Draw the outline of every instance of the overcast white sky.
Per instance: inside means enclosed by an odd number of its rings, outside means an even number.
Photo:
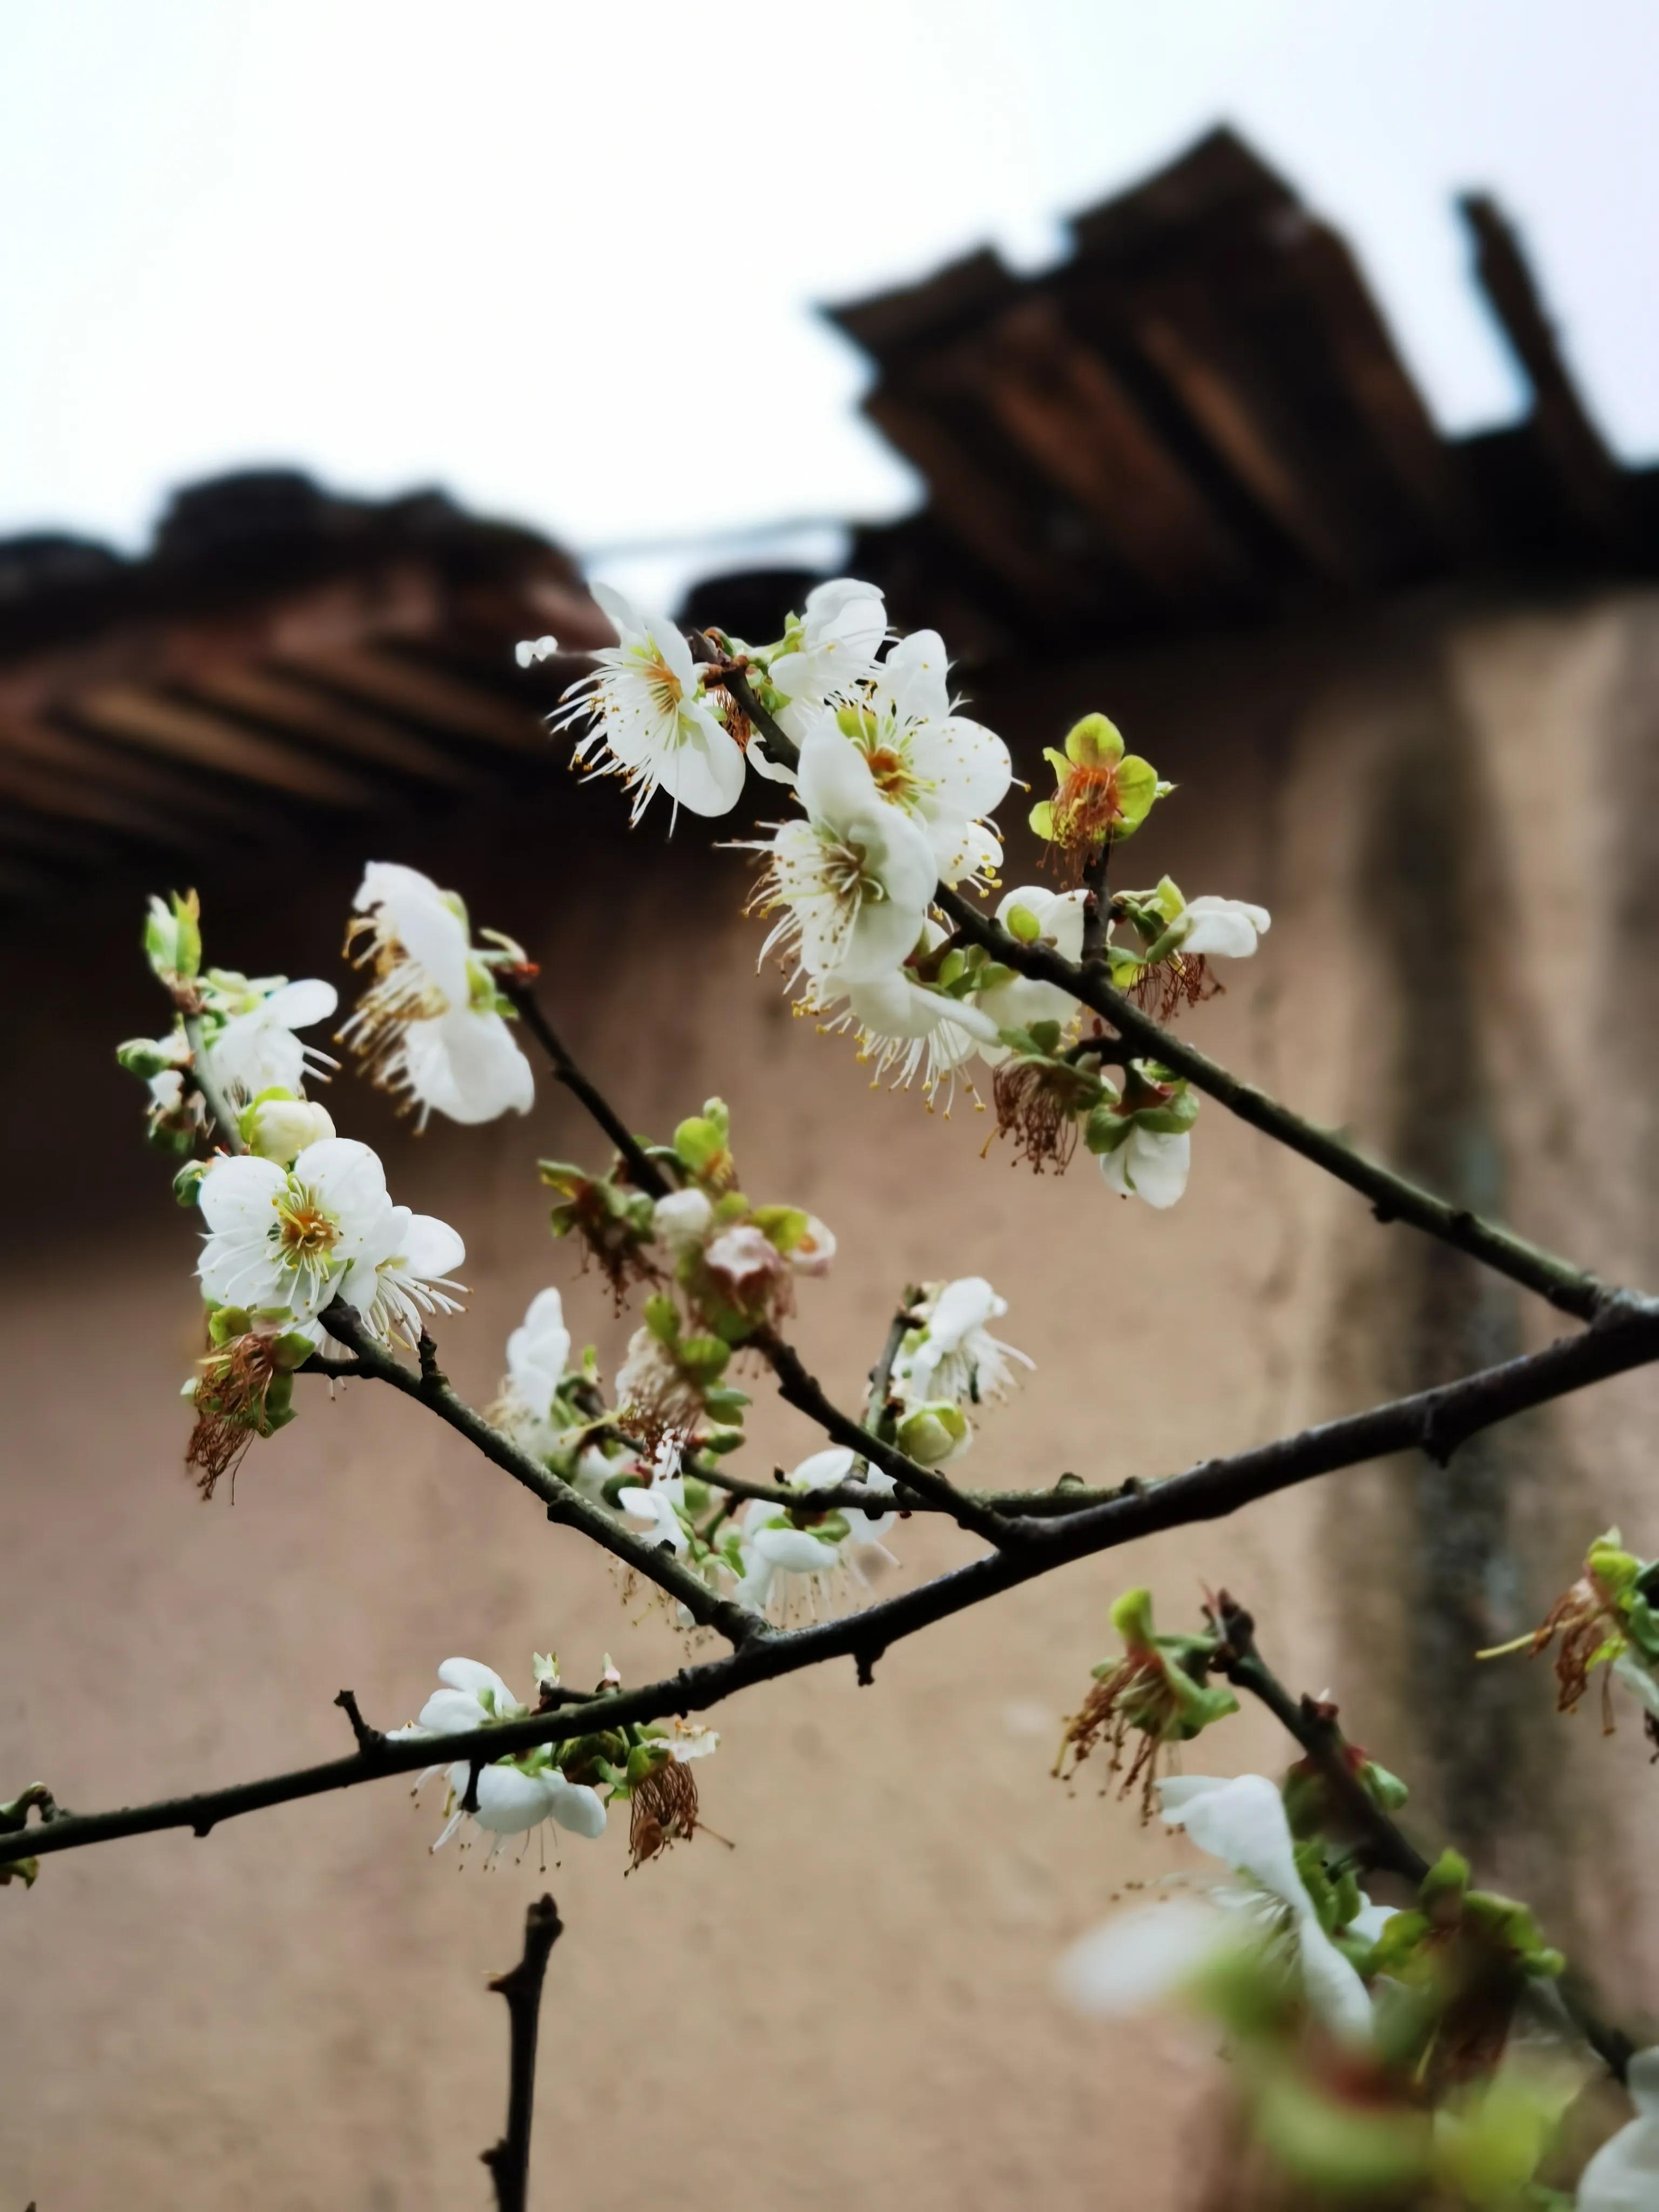
[[[803,514],[899,513],[915,488],[856,413],[863,367],[812,306],[903,280],[988,238],[1028,265],[1061,251],[1057,219],[1146,172],[1219,118],[1231,120],[1355,241],[1438,417],[1455,429],[1512,415],[1518,390],[1468,283],[1450,195],[1470,183],[1492,186],[1520,222],[1564,325],[1573,362],[1614,443],[1633,458],[1659,454],[1656,0],[0,0],[0,532],[58,526],[139,544],[169,486],[232,465],[294,461],[341,488],[380,494],[436,482],[475,507],[525,518],[586,549]]]

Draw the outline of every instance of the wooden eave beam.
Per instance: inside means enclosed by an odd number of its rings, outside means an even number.
[[[414,731],[285,674],[248,664],[227,662],[204,665],[183,676],[180,687],[204,703],[270,729],[299,738],[328,755],[456,792],[478,791],[488,781],[474,769]]]
[[[408,661],[380,645],[305,648],[304,652],[281,653],[277,664],[284,673],[413,721],[440,736],[459,737],[514,753],[544,752],[547,736],[535,715],[428,666]]]
[[[109,740],[279,793],[304,803],[343,811],[370,811],[380,796],[371,783],[304,750],[282,744],[222,714],[181,703],[133,684],[106,684],[76,691],[61,704],[76,722]]]

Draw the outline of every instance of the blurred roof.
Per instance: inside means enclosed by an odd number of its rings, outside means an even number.
[[[1533,404],[1516,426],[1454,441],[1437,433],[1346,246],[1233,135],[1218,131],[1149,181],[1076,219],[1067,261],[1025,277],[981,251],[918,284],[833,311],[878,367],[867,412],[927,479],[927,503],[901,523],[856,532],[850,567],[884,586],[900,627],[939,626],[959,658],[982,663],[1035,642],[1082,652],[1124,635],[1272,620],[1302,608],[1437,577],[1518,568],[1570,574],[1651,572],[1659,563],[1656,477],[1616,464],[1577,398],[1518,241],[1489,200],[1464,200],[1480,282],[1524,371]],[[569,558],[532,532],[468,516],[436,492],[378,503],[334,497],[292,471],[225,477],[180,493],[141,560],[72,538],[36,536],[0,544],[0,902],[47,893],[114,857],[282,843],[294,823],[441,809],[468,792],[546,780],[561,763],[538,720],[606,628]],[[690,595],[689,618],[764,636],[812,580],[799,571],[756,570],[709,579]],[[551,630],[570,652],[525,672],[514,665],[513,643]]]
[[[1659,568],[1659,505],[1654,473],[1623,471],[1605,447],[1575,389],[1517,238],[1491,200],[1474,196],[1459,204],[1474,246],[1474,273],[1532,393],[1530,411],[1515,426],[1454,441],[1438,434],[1349,248],[1234,133],[1218,129],[1168,168],[1072,222],[1070,258],[1037,276],[1018,276],[989,250],[952,263],[924,282],[831,310],[833,319],[872,358],[878,373],[864,404],[872,422],[926,478],[926,505],[898,524],[858,533],[850,566],[885,587],[900,627],[938,626],[962,657],[990,660],[1016,645],[1063,638],[1075,647],[1128,634],[1265,619],[1322,601],[1474,569],[1637,570]],[[696,612],[714,611],[713,588],[692,595]],[[722,586],[760,599],[762,578]]]
[[[266,471],[216,478],[177,495],[144,558],[130,562],[88,542],[40,535],[0,543],[0,902],[46,894],[120,854],[195,853],[208,845],[270,848],[291,837],[296,820],[386,817],[453,805],[459,796],[550,775],[554,761],[539,719],[592,646],[611,638],[570,559],[532,532],[471,517],[434,492],[378,503],[333,497],[291,471]],[[515,641],[551,631],[574,650],[527,672],[514,665]]]

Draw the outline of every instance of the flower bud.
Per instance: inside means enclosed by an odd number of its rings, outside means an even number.
[[[126,1041],[117,1048],[116,1056],[119,1066],[125,1071],[147,1081],[178,1068],[179,1056],[176,1039],[170,1037],[156,1040],[137,1038]]]
[[[897,1433],[899,1448],[922,1467],[936,1467],[964,1451],[971,1439],[968,1421],[960,1408],[946,1401],[926,1403],[910,1411],[900,1424]]]
[[[331,1115],[319,1103],[274,1092],[263,1095],[244,1111],[240,1119],[240,1133],[250,1152],[285,1166],[290,1164],[301,1151],[314,1142],[333,1138],[336,1133]]]
[[[152,969],[160,981],[170,986],[192,981],[199,971],[202,947],[199,922],[199,903],[194,890],[186,895],[173,894],[169,904],[152,896],[144,927],[143,947]]]

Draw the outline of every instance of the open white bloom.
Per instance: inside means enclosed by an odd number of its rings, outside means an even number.
[[[1099,1155],[1098,1166],[1106,1184],[1121,1196],[1139,1198],[1155,1209],[1164,1210],[1177,1202],[1186,1189],[1190,1165],[1190,1133],[1152,1132],[1136,1124],[1116,1150]]]
[[[907,1088],[921,1074],[924,1096],[930,1103],[942,1083],[946,1086],[948,1114],[957,1071],[975,1053],[995,1052],[996,1024],[974,1004],[922,984],[908,967],[902,966],[866,982],[846,982],[836,973],[819,979],[811,994],[811,1011],[830,1013],[819,1025],[827,1035],[854,1030],[860,1060],[872,1065],[876,1084],[891,1073],[893,1088]],[[922,949],[931,952],[943,937],[938,925],[929,920],[923,927]]]
[[[819,722],[801,748],[797,789],[807,817],[780,824],[769,843],[755,847],[768,856],[768,867],[756,902],[769,915],[781,910],[761,954],[781,946],[809,978],[837,975],[839,988],[869,981],[895,970],[917,942],[939,875],[929,842],[908,816],[881,799],[863,752],[830,724]]]
[[[1073,963],[1081,958],[1085,920],[1085,890],[1057,892],[1040,885],[1024,885],[1008,892],[997,905],[996,920],[1024,942],[1045,946]],[[1058,986],[1014,974],[1009,980],[977,992],[975,1003],[997,1030],[1029,1029],[1033,1023],[1053,1020],[1066,1025],[1079,1012],[1079,1002]],[[980,1054],[989,1066],[1006,1058],[1008,1048],[994,1042]]]
[[[705,700],[688,642],[675,624],[641,612],[627,596],[603,584],[593,584],[592,594],[618,633],[618,645],[597,650],[595,672],[574,683],[564,695],[568,703],[551,722],[555,731],[584,720],[592,725],[574,747],[577,762],[596,755],[594,773],[619,775],[635,794],[630,819],[636,823],[656,791],[662,788],[678,807],[707,817],[726,813],[736,805],[744,783],[744,752]]]
[[[507,1375],[503,1395],[531,1420],[545,1425],[552,1421],[555,1397],[566,1370],[572,1340],[563,1316],[561,1294],[555,1286],[539,1291],[528,1306],[523,1323],[511,1332],[507,1343]]]
[[[1587,2165],[1577,2185],[1577,2212],[1653,2212],[1659,2204],[1659,2046],[1638,2051],[1630,2061],[1626,2085],[1636,2108],[1636,2117],[1600,2148]]]
[[[198,1203],[208,1230],[198,1270],[204,1294],[225,1304],[269,1310],[288,1310],[301,1323],[313,1319],[335,1295],[349,1269],[366,1258],[371,1269],[378,1264],[393,1212],[380,1160],[368,1146],[349,1139],[331,1138],[307,1147],[289,1168],[248,1154],[218,1158],[210,1164],[199,1183]]]
[[[690,1540],[681,1518],[684,1507],[684,1480],[678,1474],[657,1473],[648,1487],[624,1487],[617,1492],[618,1503],[626,1515],[649,1524],[641,1534],[644,1541],[656,1547],[670,1549],[678,1555],[685,1553]],[[673,1463],[678,1466],[678,1452],[672,1452]]]
[[[860,1459],[849,1448],[832,1447],[809,1456],[795,1468],[788,1478],[790,1486],[799,1491],[828,1490],[854,1480],[866,1489],[887,1495],[896,1489],[894,1477]],[[850,1541],[859,1544],[878,1545],[898,1517],[894,1511],[873,1516],[859,1508],[842,1508],[842,1516],[848,1526]]]
[[[787,638],[786,650],[774,657],[768,672],[769,682],[787,702],[778,717],[781,727],[799,744],[806,733],[811,708],[852,696],[854,687],[874,672],[878,652],[887,635],[887,616],[880,589],[852,579],[836,579],[818,585],[808,594],[799,627]]]
[[[590,1786],[569,1783],[539,1749],[518,1759],[492,1762],[479,1770],[474,1812],[465,1806],[471,1766],[460,1760],[447,1769],[447,1820],[431,1848],[438,1850],[469,1818],[493,1838],[492,1854],[506,1835],[530,1832],[550,1820],[568,1832],[591,1839],[602,1833],[607,1822],[605,1803]],[[416,1723],[389,1733],[392,1741],[410,1741],[459,1733],[524,1716],[527,1711],[494,1670],[470,1658],[450,1658],[439,1666],[440,1688],[428,1699]],[[418,1778],[421,1783],[440,1769],[431,1768]]]
[[[791,1514],[802,1495],[857,1479],[871,1490],[890,1494],[896,1486],[892,1478],[860,1463],[850,1449],[835,1448],[810,1455],[787,1479],[795,1501],[784,1490],[777,1501],[753,1499],[744,1510],[740,1530],[742,1572],[734,1593],[738,1602],[755,1613],[786,1617],[796,1595],[804,1595],[814,1617],[834,1607],[847,1575],[861,1586],[866,1580],[854,1553],[856,1547],[885,1549],[880,1542],[896,1516],[891,1514],[871,1515],[861,1509],[840,1509],[802,1527]]]
[[[295,1032],[331,1018],[338,997],[331,983],[315,978],[290,982],[280,978],[247,980],[214,970],[204,979],[204,992],[210,1012],[222,1015],[222,1025],[210,1032],[207,1050],[210,1072],[230,1104],[245,1105],[267,1089],[280,1088],[299,1095],[307,1078],[325,1079],[338,1064],[317,1047],[306,1043]]]
[[[918,1338],[902,1350],[893,1366],[893,1385],[907,1407],[940,1401],[957,1406],[983,1405],[1006,1396],[1017,1382],[1015,1363],[1030,1370],[1036,1364],[1025,1354],[989,1334],[987,1324],[1007,1313],[1007,1303],[983,1277],[951,1280],[919,1306],[925,1324]]]
[[[371,1332],[385,1342],[396,1339],[413,1348],[420,1337],[425,1314],[461,1310],[454,1293],[465,1288],[453,1279],[453,1271],[465,1261],[465,1244],[453,1227],[436,1218],[416,1214],[405,1206],[392,1206],[366,1249],[350,1263],[339,1286],[338,1296],[358,1310]]]
[[[1102,2018],[1119,2017],[1179,1995],[1210,1965],[1232,1954],[1287,1946],[1294,1952],[1310,2008],[1333,2033],[1352,2045],[1369,2045],[1374,2033],[1370,1999],[1357,1971],[1322,1929],[1316,1907],[1297,1872],[1292,1840],[1279,1790],[1266,1777],[1248,1775],[1228,1780],[1194,1777],[1166,1778],[1158,1784],[1166,1823],[1184,1827],[1194,1842],[1245,1879],[1243,1888],[1226,1887],[1118,1914],[1080,1940],[1060,1960],[1056,1978],[1061,1993],[1079,2009]],[[1366,1906],[1357,1926],[1365,1934],[1388,1916],[1385,1909]]]
[[[1260,937],[1270,928],[1271,918],[1267,909],[1252,904],[1213,895],[1202,895],[1187,902],[1165,934],[1173,939],[1173,947],[1188,955],[1248,957],[1255,952]]]
[[[1011,757],[1002,739],[983,726],[953,712],[947,686],[948,663],[942,639],[937,631],[922,630],[902,639],[877,669],[861,703],[840,714],[838,724],[864,751],[881,797],[916,820],[928,837],[939,877],[949,884],[991,878],[1001,860],[1001,842],[984,820],[1005,798],[1012,778]]]
[[[526,1114],[535,1099],[532,1072],[501,1012],[486,961],[472,949],[464,905],[417,871],[394,863],[370,862],[355,899],[351,937],[368,939],[358,963],[373,963],[374,981],[339,1034],[380,1086],[403,1096],[405,1107],[418,1108],[422,1128],[434,1110],[465,1125],[483,1122],[510,1110]]]

